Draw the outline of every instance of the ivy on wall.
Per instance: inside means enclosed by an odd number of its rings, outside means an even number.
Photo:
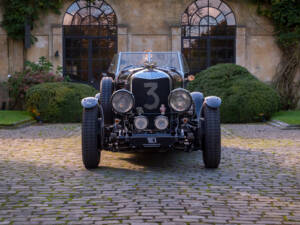
[[[300,41],[300,0],[255,0],[258,5],[258,13],[267,17],[272,20],[275,26],[275,34],[277,38],[278,42],[281,47],[285,49],[291,47],[292,47],[296,44],[297,45]]]
[[[274,34],[281,49],[283,54],[282,60],[278,67],[277,72],[273,81],[275,87],[279,92],[282,98],[282,105],[284,109],[294,109],[297,105],[300,99],[300,82],[296,81],[297,70],[300,66],[300,0],[254,0],[258,5],[258,13],[270,19],[274,25]]]
[[[15,40],[24,40],[25,34],[25,26],[26,22],[31,28],[34,28],[39,20],[40,16],[50,11],[59,14],[62,6],[63,0],[1,0],[1,6],[3,10],[4,8],[3,20],[1,25],[6,31],[9,37]]]

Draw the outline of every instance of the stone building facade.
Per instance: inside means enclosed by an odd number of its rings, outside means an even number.
[[[194,71],[201,70],[208,66],[221,62],[233,62],[246,67],[256,76],[264,82],[270,82],[275,73],[277,66],[280,61],[281,53],[272,34],[273,29],[268,20],[256,14],[256,6],[245,0],[116,0],[95,1],[94,5],[89,5],[83,0],[78,1],[71,0],[65,2],[60,15],[52,14],[45,15],[41,20],[39,25],[31,32],[39,39],[31,48],[25,49],[23,43],[8,39],[4,30],[0,27],[0,80],[7,80],[7,75],[21,70],[25,60],[37,61],[39,57],[45,56],[56,65],[63,65],[65,74],[77,76],[88,82],[94,82],[99,72],[105,70],[113,54],[120,51],[182,51],[188,56],[188,60]],[[0,21],[2,13],[0,8]]]

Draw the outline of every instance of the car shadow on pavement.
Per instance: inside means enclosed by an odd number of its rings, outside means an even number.
[[[199,160],[203,160],[199,157],[199,153],[201,154],[201,152],[197,152],[190,153],[175,151],[172,151],[168,152],[139,152],[130,154],[130,157],[125,157],[120,159],[135,165],[142,166],[149,168],[166,168],[182,166],[187,167],[193,166],[194,162],[192,164],[190,159],[194,159],[195,155]]]

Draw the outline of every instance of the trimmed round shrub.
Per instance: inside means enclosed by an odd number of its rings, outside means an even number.
[[[245,68],[234,64],[218,64],[218,65],[211,67],[197,75],[195,80],[188,85],[188,89],[191,91],[198,91],[203,92],[205,96],[218,96],[222,98],[221,115],[221,119],[223,123],[246,123],[263,121],[270,118],[273,113],[279,111],[280,99],[278,93],[273,88],[257,79]]]
[[[60,83],[46,83],[37,85],[29,89],[26,94],[26,106],[28,111],[32,112],[44,122],[56,123],[81,122],[82,112],[81,99],[90,96],[94,96],[98,92],[92,87],[87,85],[75,83],[62,82]]]

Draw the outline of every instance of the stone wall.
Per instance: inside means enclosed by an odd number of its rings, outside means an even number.
[[[0,26],[0,81],[8,80],[7,79],[8,75],[15,72],[16,71],[20,71],[23,69],[24,61],[24,53],[23,44],[21,41],[17,41],[9,40],[6,33],[4,29]],[[0,24],[2,20],[2,10],[0,7]]]
[[[193,1],[188,0],[108,0],[107,1],[115,11],[118,19],[118,51],[142,51],[151,49],[153,51],[181,51],[181,16],[184,11]],[[246,0],[242,1],[238,0],[227,0],[226,2],[232,9],[236,16],[237,24],[236,59],[238,64],[246,67],[262,81],[269,82],[275,73],[281,55],[279,50],[272,35],[272,26],[265,18],[257,16],[255,5],[249,5]],[[21,69],[25,60],[37,61],[39,57],[45,56],[53,62],[55,66],[62,65],[62,57],[63,53],[62,44],[62,24],[64,13],[73,1],[66,1],[61,11],[61,15],[51,14],[46,15],[41,19],[40,24],[32,33],[39,39],[30,49],[23,51],[22,43],[17,43],[12,41],[8,41],[4,31],[0,28],[0,44],[1,48],[0,57],[0,79],[5,79],[8,73]],[[59,56],[54,56],[57,51]]]
[[[7,77],[8,73],[8,45],[6,33],[2,27],[0,26],[0,63],[0,82],[7,78],[5,76]],[[2,21],[2,10],[0,7],[0,24]]]

